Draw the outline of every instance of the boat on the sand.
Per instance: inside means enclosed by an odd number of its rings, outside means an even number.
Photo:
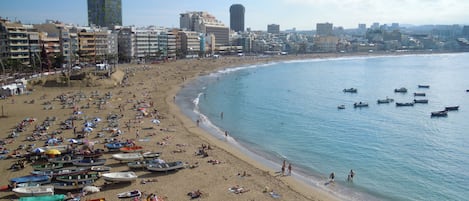
[[[138,176],[134,173],[136,172],[109,172],[111,173],[106,173],[102,174],[102,178],[104,178],[104,180],[114,182],[123,182],[134,181],[136,180]]]
[[[13,188],[12,191],[19,197],[38,196],[54,195],[54,186],[48,185],[44,186],[39,186],[21,187]]]
[[[184,163],[181,161],[174,161],[176,162],[162,163],[158,163],[150,164],[147,166],[147,170],[155,172],[164,172],[169,171],[176,170],[184,168]]]

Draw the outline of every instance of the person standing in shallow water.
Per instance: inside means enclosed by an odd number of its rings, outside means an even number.
[[[351,169],[348,176],[347,180],[349,181],[353,181],[353,176],[354,178],[355,172],[352,170],[354,169]]]
[[[288,175],[291,176],[291,172],[292,168],[291,163],[289,163],[288,168]]]

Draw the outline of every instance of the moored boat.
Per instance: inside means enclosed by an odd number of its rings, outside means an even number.
[[[89,173],[85,174],[70,175],[66,176],[59,176],[55,178],[58,181],[63,181],[67,182],[78,181],[97,180],[99,178],[98,173]]]
[[[105,147],[112,150],[119,150],[121,148],[129,145],[129,143],[125,142],[117,142],[113,143],[107,143],[106,142]]]
[[[161,154],[161,152],[145,152],[141,154],[144,156],[142,157],[147,158],[158,158]]]
[[[359,103],[354,103],[354,106],[355,108],[368,107],[368,103],[362,102],[357,102]]]
[[[54,186],[48,185],[46,186],[39,186],[21,187],[13,188],[12,191],[19,197],[35,196],[39,196],[54,195]]]
[[[357,93],[357,89],[355,88],[349,88],[347,89],[343,89],[343,92],[346,93],[346,92],[351,93]]]
[[[114,154],[113,153],[112,158],[119,161],[134,161],[143,160],[143,155],[139,153],[121,153],[119,154]]]
[[[102,174],[102,178],[107,181],[118,182],[134,181],[136,180],[138,176],[134,173],[136,172],[109,172],[111,173],[106,173]]]
[[[439,111],[431,112],[431,117],[446,117],[448,112],[449,111],[444,110],[443,111]]]
[[[60,176],[78,174],[83,174],[89,171],[87,170],[89,169],[82,167],[70,167],[72,168],[67,168],[52,170],[36,171],[32,171],[31,174],[34,175],[46,175],[54,177],[56,176]]]
[[[379,99],[378,98],[377,103],[380,104],[390,103],[394,101],[395,100],[391,98],[387,98],[385,99]]]
[[[418,85],[418,88],[430,88],[430,85]]]
[[[38,183],[48,183],[51,181],[51,177],[46,175],[27,175],[29,176],[18,177],[10,179],[10,182],[13,183],[29,183],[33,182]]]
[[[43,170],[51,170],[63,168],[63,164],[53,163],[48,163],[46,164],[36,165],[32,165],[33,169],[36,170],[40,171]]]
[[[106,161],[106,159],[99,159],[85,158],[85,159],[78,161],[73,162],[73,165],[78,166],[97,166],[104,165]]]
[[[415,91],[414,96],[426,96],[426,93],[420,93],[416,92]]]
[[[448,106],[444,108],[446,109],[444,110],[449,111],[454,111],[459,109],[459,106]]]
[[[141,152],[143,151],[143,147],[141,146],[129,146],[127,147],[123,147],[119,149],[122,152],[126,153]]]
[[[413,102],[403,103],[399,102],[396,102],[396,106],[398,107],[403,106],[414,106],[414,103]]]
[[[52,163],[56,163],[61,164],[59,163],[66,164],[71,164],[75,161],[81,160],[84,158],[80,156],[78,156],[64,155],[64,156],[53,158],[48,159],[48,161]]]
[[[341,109],[345,109],[345,105],[340,105],[336,108]]]
[[[153,164],[157,163],[153,160],[141,160],[143,161],[138,161],[128,162],[127,164],[129,168],[146,168],[149,164]]]
[[[138,190],[133,190],[135,191],[130,191],[117,194],[117,197],[120,198],[126,198],[141,197],[142,195],[142,193]]]
[[[428,99],[414,99],[414,103],[422,103],[427,104],[428,103]]]
[[[94,180],[87,180],[85,181],[75,181],[71,182],[59,181],[51,183],[51,185],[53,185],[55,189],[62,190],[73,190],[82,189],[83,187],[92,185],[94,182]]]
[[[147,170],[157,172],[164,172],[168,171],[181,169],[184,168],[184,163],[181,161],[176,161],[174,162],[164,163],[160,163],[150,164],[147,166]]]
[[[56,194],[54,195],[38,196],[22,197],[18,200],[21,201],[64,201],[66,198],[67,197],[63,194]]]
[[[93,166],[89,169],[92,171],[97,172],[107,172],[111,170],[112,168],[108,166]]]
[[[402,88],[397,88],[393,91],[396,93],[407,93],[407,89],[404,87],[400,87]]]

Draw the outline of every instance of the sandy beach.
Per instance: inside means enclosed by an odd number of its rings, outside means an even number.
[[[174,172],[156,173],[145,170],[134,170],[139,177],[136,182],[119,184],[106,184],[101,178],[94,183],[101,188],[101,192],[86,195],[82,200],[106,197],[106,200],[119,200],[115,194],[138,189],[146,195],[154,193],[165,200],[191,200],[187,193],[198,190],[202,193],[200,200],[306,200],[337,200],[332,194],[306,185],[288,176],[278,176],[279,169],[270,169],[250,158],[224,141],[217,139],[198,127],[196,123],[182,114],[174,102],[178,90],[197,76],[220,69],[258,63],[264,63],[282,60],[307,59],[302,56],[275,56],[273,57],[223,57],[219,59],[181,60],[158,64],[119,65],[118,70],[128,72],[128,80],[123,85],[119,85],[116,80],[108,80],[99,86],[89,87],[55,87],[27,86],[32,90],[32,94],[10,97],[0,102],[7,117],[0,118],[0,127],[2,138],[8,144],[4,145],[11,153],[21,145],[35,144],[36,147],[44,146],[44,141],[26,141],[36,126],[41,125],[46,118],[56,117],[54,123],[44,132],[50,134],[57,130],[62,133],[54,135],[64,138],[63,144],[70,144],[67,140],[75,137],[72,129],[60,130],[60,123],[73,115],[74,109],[82,112],[74,123],[80,132],[86,119],[90,120],[97,117],[104,120],[85,138],[89,141],[95,142],[94,149],[104,149],[105,138],[112,138],[106,121],[107,115],[114,114],[120,117],[118,124],[123,134],[113,137],[122,140],[132,140],[146,151],[162,152],[160,157],[168,162],[181,160],[187,164],[186,168]],[[32,168],[29,162],[23,170],[13,171],[7,169],[19,158],[0,160],[0,167],[5,176],[0,179],[0,185],[8,184],[10,178],[28,175]],[[7,138],[17,124],[28,117],[37,119],[15,138]],[[112,167],[112,172],[129,170],[128,166],[111,158],[112,153],[106,153],[101,157],[107,159],[106,166]],[[56,99],[62,95],[75,98],[72,105],[63,105]],[[16,199],[16,196],[10,191],[1,191],[0,200]],[[203,146],[211,146],[207,151],[208,156],[204,157],[195,153]],[[242,187],[243,193],[234,193],[228,189],[235,186]],[[338,55],[308,55],[308,58],[329,57]],[[280,195],[277,199],[270,195],[270,191]],[[146,116],[141,116],[140,108],[144,108]],[[161,124],[156,124],[152,119],[158,119]],[[19,150],[20,154],[25,154],[26,150]],[[104,134],[104,137],[98,137],[98,133]]]

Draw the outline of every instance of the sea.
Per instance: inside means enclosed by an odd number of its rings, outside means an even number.
[[[467,200],[469,196],[469,94],[469,54],[465,53],[386,56],[361,56],[273,62],[225,69],[202,76],[184,86],[177,95],[177,103],[183,112],[194,121],[200,120],[200,125],[219,140],[230,144],[275,171],[280,171],[283,159],[292,164],[293,177],[315,188],[326,191],[343,200]],[[460,106],[458,111],[449,111],[447,117],[431,117],[431,112],[444,110],[448,106]],[[416,99],[427,99],[429,103],[397,108],[396,103],[412,102]],[[388,104],[377,104],[377,100],[391,98],[395,101]],[[352,168],[355,173],[354,181],[347,181],[347,175]],[[328,176],[333,171],[336,176],[334,183],[328,183]],[[395,88],[407,88],[408,93],[394,93]],[[344,88],[356,88],[358,93],[344,93]],[[368,103],[368,107],[354,108],[356,102]],[[414,93],[425,93],[425,96],[414,96]],[[419,88],[419,85],[429,85],[429,88]],[[338,105],[344,105],[346,109],[338,109]]]

